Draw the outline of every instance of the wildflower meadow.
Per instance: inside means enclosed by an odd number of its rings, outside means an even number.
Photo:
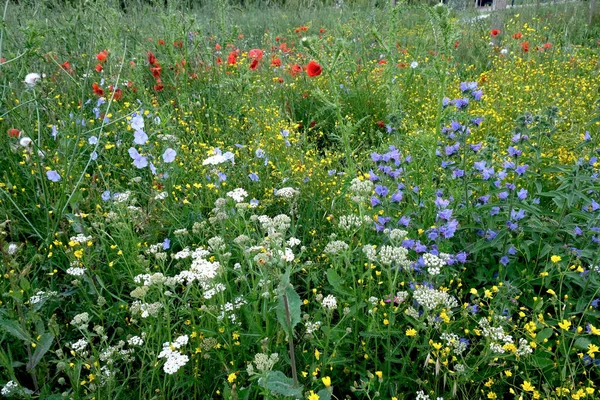
[[[28,399],[410,399],[600,399],[600,18],[590,14],[590,1],[555,2],[517,1],[515,7],[500,11],[422,1],[249,2],[26,0],[3,2],[0,34],[0,397]]]

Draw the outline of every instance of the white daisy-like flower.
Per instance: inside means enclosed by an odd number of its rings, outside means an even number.
[[[38,73],[30,73],[25,76],[24,82],[27,86],[31,88],[34,87],[41,78],[41,75]]]

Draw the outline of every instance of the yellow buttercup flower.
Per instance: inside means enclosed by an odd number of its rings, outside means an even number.
[[[567,320],[564,320],[558,323],[559,327],[564,330],[568,330],[571,326],[571,322]]]
[[[322,381],[325,386],[327,387],[331,386],[331,378],[328,376],[324,376],[326,377],[322,377]]]
[[[557,263],[561,261],[562,259],[561,257],[557,255],[553,255],[551,258],[551,260],[553,263]]]

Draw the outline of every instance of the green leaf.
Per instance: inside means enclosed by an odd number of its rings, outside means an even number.
[[[54,339],[54,335],[48,332],[42,335],[40,339],[35,348],[35,352],[27,364],[27,371],[33,370],[40,361],[45,354],[50,348]]]
[[[319,400],[330,400],[331,398],[331,393],[330,389],[326,388],[325,388],[321,390],[316,394],[319,396]]]
[[[581,350],[586,350],[588,349],[591,342],[588,338],[582,337],[578,337],[580,338],[576,339],[573,345],[573,347]]]
[[[267,380],[267,389],[276,394],[279,394],[288,397],[295,397],[300,398],[302,397],[303,387],[301,386],[295,387],[291,378],[289,378],[279,371],[273,371],[269,373]]]
[[[301,320],[301,300],[299,296],[291,286],[288,286],[279,296],[279,300],[276,311],[277,317],[279,322],[286,331],[286,332],[291,333],[294,328]],[[289,322],[285,305],[285,299],[287,301],[289,316]]]
[[[329,283],[334,289],[334,291],[338,292],[339,294],[350,295],[349,291],[344,289],[342,286],[342,280],[338,273],[333,269],[328,269],[327,272],[327,279]]]
[[[25,331],[23,329],[16,321],[10,320],[0,320],[0,328],[18,339],[28,343],[32,342],[31,336]]]
[[[536,342],[541,343],[546,339],[550,338],[551,337],[553,333],[553,329],[551,328],[546,328],[542,330],[536,335]]]

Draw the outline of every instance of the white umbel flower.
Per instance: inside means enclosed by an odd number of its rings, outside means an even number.
[[[30,73],[25,76],[24,82],[28,87],[33,88],[41,78],[41,75],[38,73]]]

